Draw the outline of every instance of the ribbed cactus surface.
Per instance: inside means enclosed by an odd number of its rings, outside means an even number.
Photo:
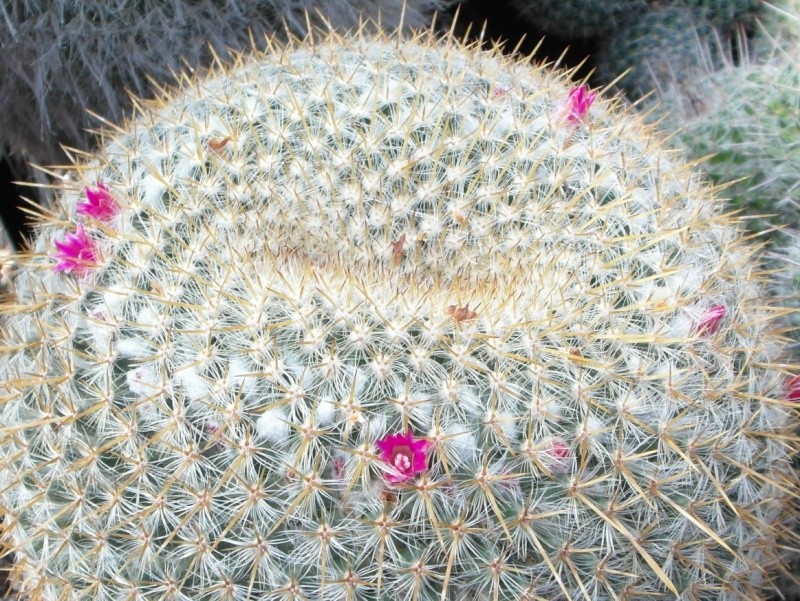
[[[14,280],[14,299],[2,307],[0,493],[21,588],[45,599],[140,600],[318,599],[323,600],[756,599],[769,584],[794,494],[792,428],[798,423],[786,395],[780,345],[763,302],[754,254],[713,197],[633,115],[542,68],[430,36],[412,39],[330,36],[310,45],[278,47],[202,76],[192,76],[107,136],[99,154],[75,167],[78,184],[65,187]]]

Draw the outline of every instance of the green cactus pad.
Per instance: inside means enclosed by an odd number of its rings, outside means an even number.
[[[428,35],[414,39],[327,36],[312,45],[290,44],[205,75],[193,75],[108,135],[96,156],[78,164],[52,215],[43,216],[32,251],[19,257],[12,301],[2,306],[0,496],[20,589],[49,600],[533,600],[653,598],[752,600],[769,587],[769,572],[783,561],[779,543],[793,514],[797,415],[784,399],[781,345],[763,301],[754,253],[714,198],[634,114],[602,99],[573,110],[568,76]],[[118,210],[115,216],[87,217],[83,186]]]

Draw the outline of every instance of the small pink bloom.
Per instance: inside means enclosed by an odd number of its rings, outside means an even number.
[[[77,204],[76,211],[79,214],[95,218],[101,221],[109,221],[118,213],[120,208],[118,204],[102,182],[99,182],[96,187],[86,187],[84,190],[87,200]]]
[[[706,310],[699,318],[698,322],[694,328],[694,332],[700,335],[705,335],[712,334],[718,331],[726,315],[726,306],[717,304]]]
[[[97,262],[96,250],[93,242],[85,232],[82,225],[78,224],[75,234],[66,234],[64,238],[54,242],[57,251],[52,255],[58,262],[53,269],[57,272],[63,272],[80,274],[96,266]]]
[[[560,440],[554,440],[551,444],[549,450],[549,454],[554,457],[558,459],[563,459],[569,457],[569,448],[566,443]]]
[[[416,439],[410,432],[405,434],[391,434],[380,440],[376,441],[376,445],[380,451],[380,458],[394,468],[386,476],[387,481],[394,484],[406,481],[427,469],[427,459],[426,454],[430,444],[426,439]]]
[[[500,85],[496,85],[491,91],[490,98],[493,100],[498,100],[503,98],[509,93],[509,89],[504,86]]]
[[[584,84],[573,89],[569,92],[566,110],[567,110],[567,121],[571,123],[578,123],[583,121],[589,109],[596,97],[596,93],[587,91],[589,90]]]
[[[794,402],[800,402],[800,375],[796,375],[788,380],[785,387],[787,395],[787,400]]]
[[[224,448],[225,444],[223,438],[222,429],[220,423],[216,421],[211,421],[206,424],[206,430],[210,438],[214,441],[214,445],[218,448]]]
[[[344,480],[346,475],[346,462],[344,457],[339,456],[333,459],[332,466],[332,473],[334,477],[338,480]]]
[[[540,457],[545,466],[554,473],[563,473],[567,468],[569,464],[571,451],[566,442],[557,438],[555,438],[546,443],[540,454]]]

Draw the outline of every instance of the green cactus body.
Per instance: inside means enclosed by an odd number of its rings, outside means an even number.
[[[618,24],[647,9],[647,0],[512,0],[511,4],[525,20],[532,24],[539,30],[550,34],[567,38],[601,36],[608,35]]]
[[[786,319],[788,333],[794,341],[795,356],[800,356],[800,302],[800,229],[796,228],[788,230],[772,248],[770,255],[772,262],[775,266],[777,275],[772,282],[772,291],[790,311]],[[798,201],[794,201],[794,207],[795,211],[799,210]],[[798,575],[800,571],[795,566],[794,573]]]
[[[762,299],[753,253],[711,195],[635,115],[601,99],[579,120],[566,117],[567,77],[446,40],[331,36],[310,47],[290,44],[197,79],[140,108],[139,116],[107,136],[97,157],[75,167],[84,186],[106,185],[118,211],[106,220],[81,217],[88,245],[62,273],[54,272],[53,245],[74,228],[81,186],[64,188],[55,215],[43,217],[32,251],[22,258],[3,324],[0,493],[22,588],[45,599],[533,600],[651,598],[754,599],[769,585],[768,570],[777,566],[795,487],[790,460],[796,416],[784,399],[779,342]],[[414,439],[386,456],[378,447],[400,433]]]
[[[765,3],[757,21],[753,37],[749,45],[749,53],[760,60],[765,61],[778,55],[793,57],[797,65],[800,48],[800,0],[776,0]]]
[[[729,28],[737,24],[749,24],[761,12],[762,0],[673,0],[673,5],[686,6],[699,10],[703,16],[715,25],[724,28]]]
[[[710,40],[715,39],[714,28],[697,9],[680,6],[667,6],[654,9],[624,24],[611,36],[606,39],[597,54],[597,75],[602,82],[610,82],[628,71],[618,84],[633,101],[657,89],[662,82],[687,79],[697,71],[707,71],[719,64],[720,53]]]
[[[753,65],[727,68],[698,78],[681,86],[676,86],[660,99],[662,107],[654,113],[665,118],[664,127],[678,132],[677,141],[694,158],[711,157],[701,165],[713,182],[719,184],[733,182],[721,195],[730,198],[734,208],[745,209],[751,215],[771,215],[767,218],[751,219],[748,223],[753,231],[763,231],[773,225],[799,227],[800,223],[797,201],[800,197],[800,74],[791,63],[784,65]]]

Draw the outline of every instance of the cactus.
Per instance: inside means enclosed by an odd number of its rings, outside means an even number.
[[[231,49],[242,50],[269,34],[281,33],[285,29],[302,36],[310,22],[344,30],[358,26],[360,19],[380,16],[385,27],[428,28],[435,9],[445,6],[445,0],[357,0],[323,0],[229,0],[222,2],[207,0],[119,0],[99,2],[92,0],[15,0],[1,5],[0,52],[0,137],[11,150],[40,165],[61,163],[66,160],[61,144],[88,151],[95,141],[89,131],[102,125],[88,110],[116,123],[131,107],[129,95],[150,96],[153,81],[163,86],[185,67],[200,68],[211,63],[213,52],[225,58]]]
[[[600,81],[607,83],[619,78],[625,71],[630,70],[620,81],[619,85],[633,101],[658,88],[660,82],[673,80],[682,81],[697,71],[708,71],[718,66],[720,62],[719,41],[724,48],[725,43],[713,26],[697,9],[676,5],[655,8],[625,23],[611,36],[604,40],[597,54],[597,74]],[[710,39],[716,43],[709,44]]]
[[[643,12],[648,6],[647,0],[511,0],[511,4],[521,17],[541,31],[549,34],[567,38],[601,36],[607,35],[616,25],[634,15]]]
[[[748,45],[750,54],[762,62],[767,62],[776,56],[793,57],[797,62],[797,55],[800,48],[800,0],[773,0],[769,2],[764,2],[757,21],[753,37]]]
[[[754,64],[729,67],[670,88],[660,99],[661,107],[653,113],[663,119],[665,129],[679,132],[675,140],[694,158],[712,157],[703,163],[703,169],[715,184],[732,183],[722,193],[738,209],[745,209],[750,216],[770,215],[748,220],[752,231],[763,231],[774,225],[800,227],[800,211],[796,202],[800,197],[800,73],[792,63],[784,64]]]
[[[75,165],[75,182],[60,190],[55,211],[42,216],[31,251],[19,257],[11,301],[2,307],[0,494],[20,588],[43,599],[274,599],[467,600],[675,598],[683,600],[754,599],[767,589],[791,542],[782,541],[793,517],[796,415],[769,306],[764,306],[756,254],[712,195],[634,113],[568,82],[568,75],[428,34],[411,39],[330,34],[310,46],[289,42],[202,75],[192,74],[105,136],[100,152]]]
[[[770,253],[770,257],[777,270],[777,275],[772,282],[773,293],[782,300],[784,305],[792,311],[787,316],[786,322],[789,335],[794,339],[795,355],[800,357],[800,230],[796,227],[787,231],[778,243],[773,246]],[[800,201],[794,201],[794,210],[800,210]],[[800,570],[795,572],[800,574]]]
[[[607,39],[623,23],[635,21],[647,9],[650,3],[646,0],[511,0],[511,4],[522,17],[542,32],[566,38],[600,36]],[[707,20],[718,26],[726,28],[738,23],[749,22],[759,11],[761,0],[673,0],[664,6],[695,9]]]
[[[761,13],[763,0],[673,0],[674,5],[686,6],[699,10],[705,18],[717,26],[726,29],[738,25],[744,24],[749,25]]]

